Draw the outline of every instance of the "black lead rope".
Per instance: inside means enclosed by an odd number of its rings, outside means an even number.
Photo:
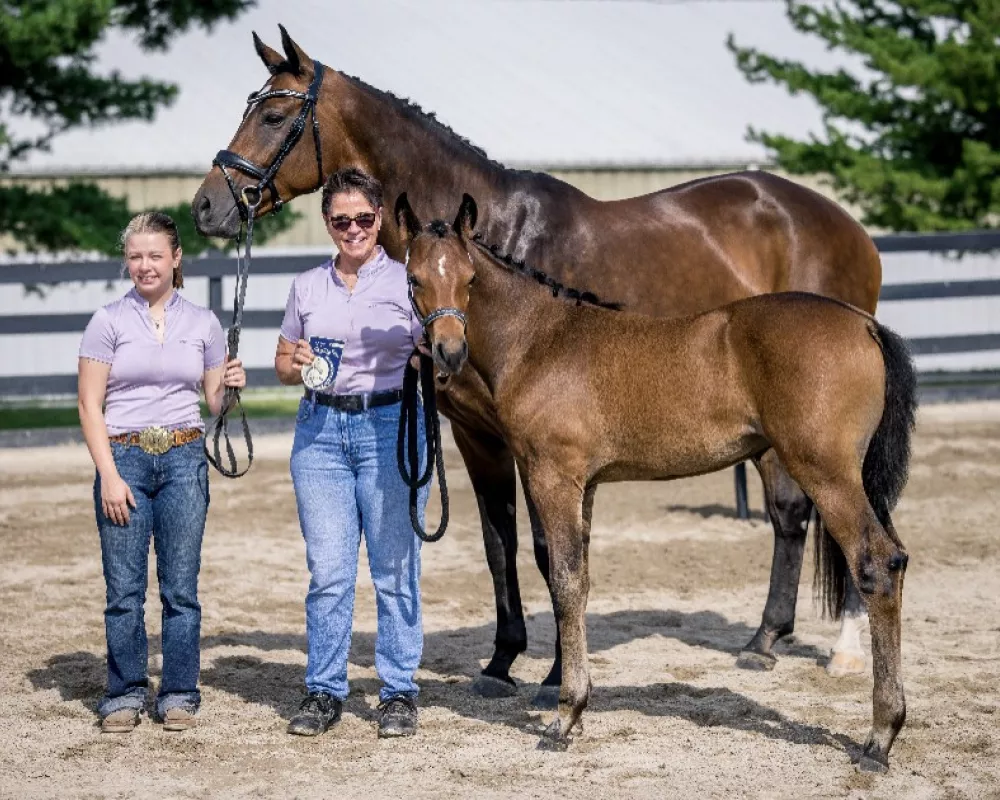
[[[253,445],[245,411],[241,401],[241,389],[233,387],[226,387],[221,410],[206,432],[204,447],[206,457],[210,464],[224,476],[230,478],[243,477],[253,464]],[[251,261],[253,234],[254,212],[260,201],[260,193],[256,192],[256,202],[251,203],[249,196],[251,190],[244,190],[247,209],[245,251],[240,253],[241,237],[237,236],[237,277],[234,301],[233,321],[227,336],[227,362],[236,358],[238,353],[247,284]],[[240,422],[247,448],[248,462],[244,469],[238,470],[236,455],[230,439],[228,414],[235,408],[240,412]],[[222,463],[221,441],[224,437],[228,467]],[[214,454],[209,451],[208,438],[212,438]]]
[[[411,523],[415,533],[424,542],[435,542],[442,538],[446,530],[449,517],[449,501],[445,475],[443,452],[441,445],[440,422],[437,411],[434,383],[434,371],[432,359],[420,352],[420,374],[407,360],[403,381],[403,395],[397,441],[397,462],[400,475],[409,488],[409,510]],[[420,523],[418,509],[418,490],[429,483],[436,467],[438,475],[438,482],[441,495],[441,518],[437,530],[432,534],[428,534]],[[427,460],[423,474],[419,476],[418,423],[418,378],[423,399],[427,445]]]

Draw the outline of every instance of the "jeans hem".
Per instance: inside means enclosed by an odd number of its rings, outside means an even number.
[[[144,690],[140,692],[133,692],[115,697],[104,696],[98,704],[98,715],[103,718],[117,711],[124,709],[132,709],[141,711],[145,708],[146,695]]]
[[[171,709],[181,707],[189,709],[195,714],[200,708],[200,692],[184,692],[182,693],[172,693],[158,697],[156,703],[156,711],[158,716],[162,718]]]

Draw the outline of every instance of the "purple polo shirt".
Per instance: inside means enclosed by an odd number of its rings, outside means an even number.
[[[317,336],[344,340],[345,346],[334,384],[326,393],[354,394],[397,389],[401,387],[405,365],[422,333],[422,327],[411,306],[408,295],[405,265],[393,260],[379,247],[376,257],[360,269],[353,293],[349,291],[334,269],[332,260],[296,276],[290,291],[280,332],[281,337],[290,342]]]
[[[84,333],[78,356],[111,365],[106,391],[105,420],[110,436],[158,425],[169,429],[204,428],[199,409],[199,394],[205,371],[221,366],[225,362],[226,342],[221,325],[213,312],[186,300],[175,291],[165,306],[166,332],[163,344],[158,341],[149,312],[148,303],[134,288],[123,297],[99,309],[93,316]]]

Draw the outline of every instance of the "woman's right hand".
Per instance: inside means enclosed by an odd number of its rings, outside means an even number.
[[[130,515],[128,508],[130,505],[133,509],[137,506],[132,491],[126,483],[118,474],[110,478],[101,480],[101,496],[102,508],[106,516],[117,524],[124,526],[129,525]]]
[[[306,365],[311,364],[315,357],[308,342],[303,339],[299,339],[294,350],[292,363],[295,368],[299,370]]]

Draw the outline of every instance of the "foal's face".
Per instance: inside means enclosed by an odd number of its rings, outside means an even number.
[[[410,242],[407,268],[408,278],[415,303],[420,314],[425,318],[438,309],[451,308],[467,313],[470,296],[470,288],[475,278],[471,256],[460,238],[450,227],[438,222],[430,225]],[[442,316],[432,322],[427,331],[432,356],[439,370],[446,373],[458,373],[464,365],[468,354],[465,325],[455,316]]]

